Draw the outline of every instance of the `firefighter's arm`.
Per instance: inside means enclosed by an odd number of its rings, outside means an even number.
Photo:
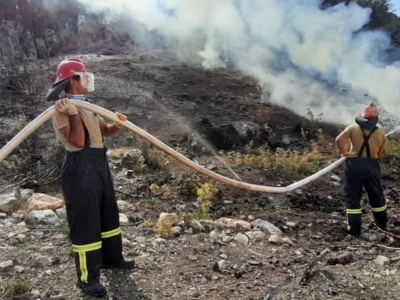
[[[69,118],[69,125],[59,129],[61,133],[70,143],[79,148],[83,148],[85,144],[85,135],[83,126],[82,121],[78,113],[76,106],[69,102],[69,100],[65,98],[56,102],[55,106],[58,112],[63,114],[67,114]]]
[[[384,157],[386,149],[386,141],[387,143],[386,136],[384,141],[380,147],[378,153],[378,158],[381,159]]]
[[[100,118],[99,123],[100,121],[100,127],[102,135],[108,137],[114,135],[119,131],[122,126],[123,125],[119,122],[116,122],[112,124],[108,124],[104,122],[104,120]],[[119,120],[124,121],[126,121],[126,116],[118,112],[116,114]]]
[[[349,155],[350,154],[346,149],[346,142],[350,137],[350,133],[348,130],[344,130],[337,136],[335,140],[337,147],[341,153],[341,156],[345,157]]]

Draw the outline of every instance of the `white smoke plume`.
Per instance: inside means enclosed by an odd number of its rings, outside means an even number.
[[[240,71],[257,79],[264,90],[264,99],[274,104],[287,107],[303,116],[309,108],[315,114],[323,113],[323,120],[336,123],[350,123],[367,102],[377,101],[381,107],[395,115],[400,108],[394,105],[400,101],[400,68],[394,64],[390,65],[379,58],[390,46],[390,38],[386,33],[379,31],[367,32],[360,29],[368,23],[371,10],[362,8],[355,4],[347,6],[342,4],[326,9],[321,9],[321,1],[317,0],[157,0],[79,0],[89,11],[128,16],[132,19],[132,32],[138,28],[135,24],[141,24],[150,32],[156,32],[173,45],[177,45],[179,53],[185,53],[188,59],[202,59],[202,63],[205,68],[220,67],[228,63]]]

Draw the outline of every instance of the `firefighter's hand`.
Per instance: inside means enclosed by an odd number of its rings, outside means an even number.
[[[348,157],[350,154],[350,152],[347,152],[347,151],[343,153],[342,152],[341,157]]]
[[[116,114],[119,120],[123,122],[127,120],[127,118],[124,114],[117,112],[116,113]],[[121,122],[117,122],[113,125],[117,128],[118,128],[118,129],[122,127],[122,123]]]
[[[70,115],[74,115],[78,114],[78,111],[76,106],[70,102],[68,98],[64,98],[56,102],[55,106],[58,112]]]

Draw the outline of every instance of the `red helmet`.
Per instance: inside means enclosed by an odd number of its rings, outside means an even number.
[[[56,79],[53,85],[53,86],[64,80],[73,76],[75,72],[82,72],[86,73],[87,71],[84,65],[81,60],[77,59],[68,59],[63,61],[58,65]]]
[[[378,105],[377,107],[374,103],[370,103],[363,109],[362,116],[367,119],[373,119],[378,117],[379,112]]]

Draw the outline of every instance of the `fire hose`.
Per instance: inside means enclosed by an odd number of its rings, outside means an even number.
[[[232,179],[216,173],[196,163],[173,149],[145,131],[127,120],[121,123],[122,125],[143,139],[154,145],[154,146],[185,165],[206,176],[222,183],[241,189],[259,192],[274,193],[286,193],[292,191],[313,181],[329,172],[344,162],[345,158],[341,158],[319,171],[308,177],[285,187],[277,187],[252,184]],[[55,107],[51,106],[37,117],[8,142],[0,151],[0,163],[20,144],[44,123],[49,120],[56,111]],[[74,100],[69,100],[79,108],[91,111],[108,119],[116,122],[120,122],[115,113],[96,105],[84,101]]]

